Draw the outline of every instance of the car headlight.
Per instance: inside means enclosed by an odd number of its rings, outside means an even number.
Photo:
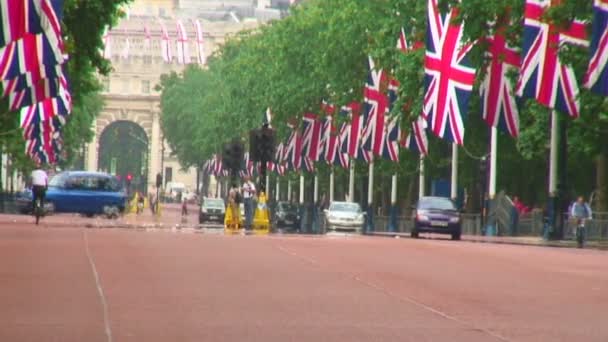
[[[458,223],[460,222],[460,218],[458,217],[451,217],[449,220],[450,223]]]
[[[204,208],[204,206],[201,210],[202,213],[207,213],[207,208]]]
[[[417,220],[420,221],[430,221],[428,216],[422,214],[418,214],[417,216]]]

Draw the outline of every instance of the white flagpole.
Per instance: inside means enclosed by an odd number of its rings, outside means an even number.
[[[489,192],[489,198],[494,199],[496,192],[496,181],[497,171],[496,167],[497,163],[497,138],[498,132],[496,127],[492,126],[491,131],[491,142],[490,169]]]
[[[368,181],[368,205],[372,206],[373,201],[374,177],[374,165],[373,160],[369,162]]]
[[[292,201],[292,186],[291,181],[292,180],[288,179],[288,188],[287,201],[290,202]]]
[[[558,158],[558,140],[559,130],[558,113],[553,109],[551,117],[551,126],[550,149],[550,154],[549,177],[549,197],[557,197],[557,174],[558,164],[557,166]]]
[[[391,205],[393,205],[394,206],[397,202],[397,173],[394,173],[392,177],[391,196]]]
[[[334,189],[335,185],[334,184],[335,180],[334,169],[332,166],[330,174],[330,178],[329,187],[330,187],[329,192],[329,201],[332,202],[334,201]]]
[[[314,187],[313,202],[316,203],[317,203],[319,197],[318,188],[318,176],[315,172],[314,181]]]
[[[277,174],[276,179],[276,187],[275,194],[276,202],[279,202],[280,200],[280,178]]]
[[[354,202],[354,197],[355,199],[354,192],[355,172],[355,163],[354,158],[350,160],[349,181],[349,186],[348,199],[346,199],[350,202]]]
[[[265,179],[265,187],[266,197],[269,198],[270,190],[270,178],[268,173],[267,172]]]
[[[419,169],[419,199],[425,196],[425,165],[424,158],[425,158],[423,154],[420,154]]]
[[[458,195],[458,183],[457,185],[458,177],[458,145],[455,143],[453,143],[452,148],[452,161],[451,184],[451,197],[453,200],[457,199]]]
[[[299,204],[302,205],[304,204],[304,186],[305,188],[304,175],[302,174],[300,174],[300,183],[299,200]]]

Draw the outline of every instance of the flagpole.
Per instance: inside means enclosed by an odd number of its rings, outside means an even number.
[[[458,196],[458,183],[457,185],[458,179],[458,145],[454,142],[452,145],[452,161],[451,184],[451,196],[452,200],[456,200]]]
[[[492,201],[496,194],[496,181],[497,171],[496,167],[497,163],[497,140],[498,132],[496,127],[492,125],[491,132],[491,141],[490,164],[490,168],[489,193],[489,197]],[[484,191],[485,193],[485,188]]]
[[[334,184],[335,180],[334,169],[335,168],[331,167],[329,185],[329,201],[332,202],[334,201],[334,189],[335,185]]]
[[[350,160],[349,180],[348,201],[350,202],[354,202],[354,197],[355,199],[354,192],[355,172],[355,163],[354,158]]]
[[[313,202],[313,206],[312,215],[313,215],[312,222],[312,227],[313,233],[317,233],[319,231],[318,218],[319,216],[318,209],[317,205],[319,197],[318,188],[318,175],[319,174],[315,173],[314,178]]]
[[[366,225],[366,231],[369,232],[373,231],[374,227],[373,226],[373,205],[374,173],[374,163],[373,159],[369,162],[368,181],[368,207]]]
[[[389,221],[388,228],[389,232],[393,232],[397,231],[397,184],[398,178],[397,173],[392,175],[391,194],[391,204]]]
[[[558,227],[559,215],[558,197],[557,188],[558,167],[559,129],[560,131],[559,123],[559,119],[557,111],[553,110],[552,109],[551,114],[550,152],[549,161],[549,178],[548,191],[549,195],[548,212],[550,230],[545,232],[544,235],[545,239],[551,238],[550,231],[552,232],[554,237]]]
[[[300,177],[299,182],[300,180],[299,195],[300,219],[300,233],[305,233],[306,231],[304,216],[305,212],[304,203],[304,177],[303,173],[300,173]]]
[[[287,200],[290,204],[292,201],[292,186],[291,181],[292,180],[288,179],[287,189],[288,193],[287,196]]]
[[[277,173],[276,179],[275,190],[275,194],[276,202],[279,202],[280,200],[280,177]]]
[[[420,156],[419,167],[419,199],[425,196],[425,163],[424,156],[421,152]]]
[[[265,187],[266,197],[269,198],[270,190],[270,180],[268,172],[265,177]]]

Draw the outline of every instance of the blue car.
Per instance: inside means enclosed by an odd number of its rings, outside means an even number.
[[[52,212],[63,213],[77,213],[89,216],[100,214],[104,214],[110,217],[116,217],[125,210],[127,196],[123,186],[116,178],[108,174],[104,173],[80,171],[66,171],[56,175],[50,180],[48,189],[46,195],[46,201]]]

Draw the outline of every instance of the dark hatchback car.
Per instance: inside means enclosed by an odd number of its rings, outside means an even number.
[[[300,222],[300,218],[297,206],[288,202],[278,202],[274,209],[273,216],[273,220],[274,224],[278,227],[280,226],[299,227]]]
[[[415,207],[414,214],[414,227],[411,232],[412,238],[418,238],[419,234],[423,232],[445,234],[450,234],[453,240],[459,240],[461,236],[461,226],[460,213],[453,201],[447,198],[441,197],[422,197]]]

